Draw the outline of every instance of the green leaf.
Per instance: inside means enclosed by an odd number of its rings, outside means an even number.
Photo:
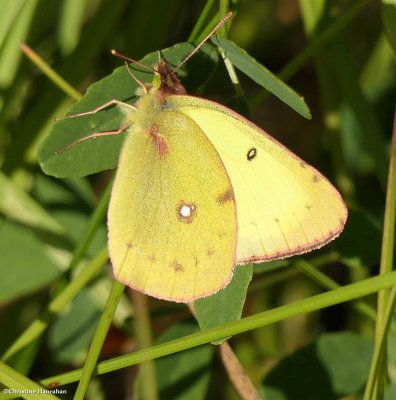
[[[324,9],[326,5],[326,0],[318,0],[314,1],[308,0],[299,0],[300,7],[302,12],[305,31],[312,34],[315,30],[319,24],[322,17],[323,17]]]
[[[11,2],[6,2],[4,1],[0,2],[0,49],[4,45],[4,41],[9,31],[19,16],[20,12],[24,5],[28,1],[24,0],[15,0]]]
[[[369,218],[366,213],[352,209],[349,212],[348,221],[342,234],[338,239],[329,245],[329,246],[340,254],[344,262],[353,267],[365,267],[373,265],[379,262],[381,247],[381,239],[382,233],[380,228],[373,223],[372,219]]]
[[[209,345],[204,345],[161,358],[156,361],[156,370],[158,382],[158,387],[161,399],[187,400],[202,399],[206,398],[206,393],[210,378],[210,364],[212,360],[213,351],[213,347]],[[193,333],[197,331],[197,324],[193,321],[175,324],[159,338],[158,343],[164,343],[177,338]]]
[[[219,36],[215,36],[212,40],[215,44],[221,47],[225,52],[226,57],[231,61],[233,65],[244,73],[257,83],[273,94],[298,113],[305,118],[311,119],[311,113],[303,98],[266,68],[260,64],[245,51],[231,41]]]
[[[2,362],[0,362],[0,380],[2,383],[2,388],[4,385],[12,390],[10,393],[12,397],[10,398],[15,398],[15,394],[19,393],[23,393],[23,398],[29,400],[37,399],[38,396],[43,400],[56,400],[60,398],[52,394],[44,393],[39,392],[44,389],[41,385],[39,385],[34,382]],[[7,391],[3,391],[3,396],[7,396],[9,398],[5,393]]]
[[[59,154],[66,146],[95,132],[114,131],[122,126],[123,114],[115,107],[110,107],[95,114],[76,118],[62,119],[55,123],[49,135],[42,145],[39,155],[41,167],[45,173],[58,177],[80,177],[116,167],[124,135],[109,136],[94,140],[88,140],[73,147]],[[137,99],[135,92],[138,86],[124,66],[118,68],[110,75],[90,86],[86,94],[68,110],[67,115],[89,111],[113,99],[120,100],[132,105]],[[203,48],[188,64],[188,80],[185,84],[189,90],[195,90],[205,82],[211,73],[217,59],[217,55],[213,47],[208,45]],[[161,52],[163,58],[173,66],[178,65],[182,59],[191,52],[194,46],[190,44],[182,43]],[[131,71],[143,82],[151,82],[153,76],[151,71],[145,70],[141,67],[130,65]],[[151,53],[140,61],[144,64],[152,67],[158,60],[158,53]],[[186,74],[182,70],[181,74],[182,81]]]
[[[233,278],[230,284],[224,289],[213,295],[196,301],[195,304],[195,309],[197,317],[201,330],[203,330],[218,326],[222,324],[240,319],[245,301],[248,286],[252,278],[253,270],[252,264],[241,266],[237,266],[234,272]],[[221,340],[214,343],[221,343],[225,340]]]
[[[84,233],[86,228],[89,223],[89,216],[88,216],[80,211],[76,211],[72,209],[61,209],[55,210],[53,212],[54,217],[62,224],[69,233],[69,237],[73,243],[77,245],[80,241]],[[106,244],[107,240],[107,231],[104,225],[101,225],[97,230],[94,237],[91,242],[87,250],[88,256],[93,256],[97,254],[100,250]]]
[[[345,41],[338,41],[331,46],[326,54],[327,58],[327,64],[323,66],[327,69],[327,84],[335,86],[342,96],[344,107],[350,108],[350,116],[354,121],[347,120],[347,128],[342,126],[345,121],[341,118],[341,135],[350,137],[343,140],[350,140],[359,141],[367,154],[371,159],[373,167],[381,183],[385,188],[387,179],[388,167],[388,151],[386,139],[378,116],[374,111],[373,107],[369,100],[364,96],[358,78],[358,70],[352,61],[350,49]],[[352,134],[348,128],[353,124],[357,127]],[[359,148],[360,144],[355,147]]]
[[[384,400],[394,400],[396,397],[396,383],[394,382],[392,382],[388,387],[385,393],[385,395]]]
[[[37,228],[46,230],[55,234],[61,234],[65,232],[61,226],[47,212],[44,208],[25,192],[17,186],[5,175],[0,170],[0,212],[8,218],[33,228]]]
[[[41,173],[38,173],[35,178],[35,184],[32,190],[32,194],[37,201],[47,209],[58,209],[61,204],[62,207],[76,209],[78,206],[89,210],[96,205],[97,200],[96,196],[93,192],[91,185],[88,179],[55,179]]]
[[[59,277],[62,271],[58,258],[53,248],[48,247],[33,230],[18,224],[6,221],[0,225],[0,277],[0,303],[12,300],[36,291],[43,288]]]
[[[254,273],[260,273],[272,271],[281,269],[290,265],[290,260],[286,259],[281,259],[277,260],[273,260],[256,264],[253,265],[254,271]]]
[[[266,377],[264,381],[264,386],[282,392],[285,398],[289,400],[332,400],[340,397],[354,394],[361,390],[366,381],[369,370],[373,347],[372,343],[368,338],[349,332],[342,332],[323,335],[320,339],[284,358]]]
[[[1,45],[0,50],[0,88],[8,87],[12,82],[18,70],[18,66],[22,56],[19,45],[25,41],[27,36],[38,4],[38,0],[32,0],[30,1],[18,2],[19,4],[14,8],[7,7],[8,14],[14,17],[11,23],[7,23],[6,25],[9,29],[6,35],[5,40]]]
[[[60,21],[58,25],[58,37],[59,45],[63,53],[64,54],[68,54],[75,49],[80,38],[80,34],[84,21],[85,14],[88,4],[88,0],[63,0],[62,9],[60,15]]]
[[[88,350],[89,345],[94,333],[100,317],[101,311],[96,304],[91,298],[87,290],[83,289],[77,296],[65,313],[60,316],[51,327],[49,334],[49,345],[54,358],[59,362],[66,364],[73,363],[79,363],[83,362]]]
[[[396,0],[382,0],[382,13],[384,26],[387,37],[390,44],[393,50],[396,55]]]

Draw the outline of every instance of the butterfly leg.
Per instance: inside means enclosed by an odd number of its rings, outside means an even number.
[[[56,122],[57,121],[64,119],[74,118],[83,116],[87,115],[91,115],[111,106],[116,105],[120,106],[121,108],[125,108],[136,111],[135,110],[137,109],[134,106],[124,102],[116,99],[113,99],[103,104],[92,110],[80,113],[67,115],[63,117],[59,118],[56,118]]]
[[[105,136],[112,136],[117,135],[122,133],[131,126],[131,123],[128,123],[119,128],[119,129],[114,131],[98,132],[93,133],[74,142],[68,145],[60,150],[56,151],[56,154],[61,154],[78,144],[87,140]]]

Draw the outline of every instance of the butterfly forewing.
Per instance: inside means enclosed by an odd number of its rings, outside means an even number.
[[[131,129],[123,147],[113,188],[108,214],[109,236],[109,249],[115,275],[123,283],[156,297],[169,300],[185,302],[209,295],[221,289],[230,281],[235,263],[236,243],[236,209],[231,183],[220,158],[202,130],[188,117],[176,111],[164,111],[157,112],[148,123],[148,130],[137,127]]]

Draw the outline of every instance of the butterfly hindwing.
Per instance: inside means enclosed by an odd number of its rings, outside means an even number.
[[[338,192],[323,175],[296,156],[254,124],[227,108],[211,101],[191,96],[168,96],[167,101],[168,109],[176,109],[194,120],[209,139],[220,156],[231,181],[236,200],[238,228],[237,263],[268,260],[305,252],[320,247],[330,241],[340,233],[346,221],[347,210]]]

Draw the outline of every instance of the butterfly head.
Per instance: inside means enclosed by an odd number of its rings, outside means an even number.
[[[164,95],[171,94],[186,94],[186,90],[180,81],[175,70],[171,68],[169,64],[164,60],[160,59],[155,69],[156,73],[152,83],[154,89],[161,91]]]

